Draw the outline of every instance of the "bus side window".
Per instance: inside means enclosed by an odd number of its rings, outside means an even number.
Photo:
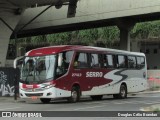
[[[116,67],[121,68],[127,68],[126,59],[127,58],[123,55],[118,55],[118,59],[117,57],[118,62],[118,66]]]
[[[106,54],[102,55],[100,63],[101,61],[102,65],[101,66],[105,68],[114,68],[115,66],[115,61],[114,63],[115,60],[114,55],[109,54]]]
[[[96,68],[100,68],[100,64],[98,54],[91,54],[91,67]]]
[[[136,63],[136,59],[135,56],[128,56],[128,68],[133,68],[133,69],[137,67]]]
[[[102,63],[104,68],[107,68],[108,66],[108,59],[107,55],[103,55],[102,58]]]
[[[88,62],[87,53],[76,53],[76,55],[74,61],[74,68],[85,68],[89,67],[88,64],[87,60]]]
[[[137,68],[140,69],[144,68],[145,64],[145,60],[144,57],[137,57]]]
[[[108,64],[107,67],[110,68],[114,68],[115,64],[114,66],[115,63],[114,60],[115,62],[114,58],[115,60],[115,56],[111,55],[107,54],[109,55],[106,55],[107,63]]]
[[[73,53],[75,52],[71,51],[65,51],[58,54],[58,60],[57,71],[56,69],[57,73],[56,73],[58,77],[59,77],[63,75],[67,72],[72,59]]]

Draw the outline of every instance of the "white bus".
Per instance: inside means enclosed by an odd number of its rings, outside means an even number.
[[[94,100],[98,100],[102,99],[103,95],[111,94],[115,98],[126,98],[128,93],[133,93],[142,91],[146,90],[148,86],[147,81],[147,74],[146,59],[144,53],[133,52],[111,49],[97,47],[85,46],[81,46],[61,45],[63,46],[58,46],[44,47],[32,50],[26,53],[22,66],[21,73],[20,84],[20,88],[19,90],[21,98],[39,98],[44,103],[48,103],[51,99],[58,98],[65,98],[71,102],[75,102],[79,101],[81,96],[90,96]]]

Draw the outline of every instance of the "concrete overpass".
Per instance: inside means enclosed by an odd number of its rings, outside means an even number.
[[[77,0],[0,0],[0,49],[0,66],[5,66],[6,55],[7,53],[9,40],[11,35],[12,34],[16,35],[15,33],[19,32],[18,30],[17,32],[15,28],[21,19],[23,14],[26,12],[24,11],[30,8],[33,10],[36,10],[38,13],[38,8],[42,6],[47,6],[48,8],[55,7],[53,8],[57,9],[61,8],[63,4],[69,5],[68,6],[68,10],[67,15],[68,19],[69,17],[73,17],[75,16],[75,12],[76,8]],[[32,17],[32,16],[31,12],[28,17]],[[26,17],[28,16],[24,16],[22,17]],[[49,4],[49,7],[48,6]]]
[[[79,0],[78,4],[77,5],[76,16],[72,18],[67,18],[66,13],[67,15],[67,6],[65,6],[61,9],[57,10],[54,8],[52,8],[48,10],[42,15],[25,28],[23,31],[19,32],[19,37],[42,34],[60,32],[71,30],[99,27],[104,26],[113,25],[117,25],[121,26],[123,23],[126,27],[126,24],[139,22],[152,20],[159,19],[160,15],[160,0],[152,1],[154,0],[93,0]],[[38,8],[31,8],[26,10],[22,18],[17,27],[17,30],[41,11],[47,7],[40,7]]]
[[[4,15],[5,11],[3,9],[2,12],[3,14],[1,15],[3,19],[7,20],[8,25],[12,26],[14,30],[18,31],[18,37],[46,34],[66,31],[73,30],[98,27],[104,26],[115,25],[119,26],[120,32],[120,38],[121,42],[120,45],[122,49],[130,50],[129,32],[136,22],[139,22],[160,19],[160,0],[152,1],[154,0],[79,0],[77,3],[76,15],[75,12],[75,8],[71,13],[75,15],[71,15],[72,19],[68,14],[68,6],[64,6],[60,9],[56,9],[55,7],[51,7],[46,11],[38,17],[31,22],[28,22],[41,12],[48,7],[43,5],[48,5],[53,3],[55,6],[56,0],[25,0],[25,2],[19,2],[20,5],[14,4],[14,7],[21,6],[16,10],[21,10],[21,14],[17,15],[9,13]],[[14,39],[14,34],[12,32],[5,24],[1,22],[0,27],[1,31],[4,31],[2,35],[0,32],[0,41],[3,45],[0,46],[4,48],[4,44],[5,44],[6,49],[8,44],[8,40],[11,34]],[[3,53],[3,60],[1,57],[0,61],[3,61],[2,64],[4,67],[5,61],[4,59],[6,54],[4,54],[1,50],[0,53],[1,55]],[[61,3],[66,3],[70,1],[65,0]],[[30,23],[28,25],[23,28],[26,23]],[[14,1],[21,1],[19,0],[11,0]],[[10,18],[13,18],[14,15],[14,19],[11,20]],[[5,0],[0,0],[1,2]],[[58,7],[60,6],[58,3]],[[8,0],[6,1],[12,1]]]

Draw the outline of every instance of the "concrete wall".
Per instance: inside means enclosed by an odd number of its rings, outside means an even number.
[[[141,49],[142,52],[146,53],[147,62],[148,66],[148,69],[160,69],[160,61],[159,63],[160,59],[160,47],[159,43],[156,42],[152,44],[148,44],[146,45],[142,44]],[[154,53],[155,48],[157,51],[157,53]],[[148,52],[148,53],[145,52],[149,51]]]

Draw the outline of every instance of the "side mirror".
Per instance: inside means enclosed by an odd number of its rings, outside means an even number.
[[[24,56],[19,56],[21,57],[17,57],[14,61],[13,66],[13,68],[18,68],[16,67],[22,66],[23,62]]]

